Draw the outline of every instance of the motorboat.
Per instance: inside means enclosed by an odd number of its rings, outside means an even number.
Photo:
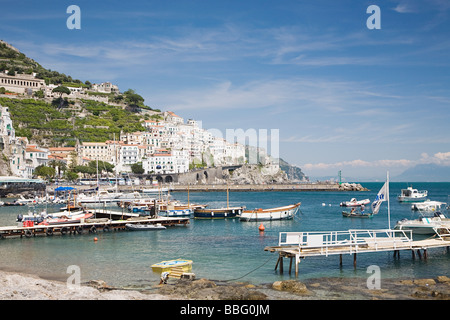
[[[399,230],[410,230],[416,234],[435,234],[440,227],[445,228],[450,228],[450,219],[445,216],[442,212],[434,212],[432,215],[428,214],[423,214],[417,219],[412,220],[404,219],[398,221],[394,229]]]
[[[126,211],[121,211],[105,209],[101,208],[103,209],[87,209],[86,211],[93,214],[95,218],[107,218],[111,220],[123,220],[131,218],[139,217],[140,215],[139,213],[135,213]]]
[[[177,267],[177,268],[181,268],[184,272],[191,270],[193,262],[192,260],[180,259],[177,259],[173,260],[163,261],[152,265],[151,267],[153,272],[156,272],[160,273],[165,272],[170,272],[171,269]]]
[[[85,220],[93,217],[93,213],[87,213],[84,212],[80,213],[75,213],[67,216],[63,215],[54,217],[49,215],[45,220],[37,224],[40,225],[51,225],[68,224],[79,223]]]
[[[102,205],[121,202],[122,201],[132,201],[143,198],[139,192],[124,193],[120,192],[116,192],[108,190],[99,190],[96,194],[92,195],[86,195],[83,193],[79,194],[78,198],[78,202],[82,204],[97,205]]]
[[[406,188],[408,189],[402,189],[401,192],[400,196],[398,196],[398,200],[401,202],[422,202],[426,200],[428,193],[428,191],[424,190],[419,191],[418,189],[414,189],[411,187]]]
[[[340,206],[349,207],[354,207],[359,206],[366,205],[370,203],[370,200],[368,199],[360,200],[356,200],[356,198],[352,198],[350,201],[342,202],[341,201]]]
[[[159,223],[157,224],[133,224],[127,223],[129,224],[125,224],[126,229],[133,231],[147,231],[162,230],[166,229],[166,227]]]
[[[424,211],[428,212],[441,211],[443,206],[445,207],[448,203],[438,201],[434,201],[427,199],[429,200],[423,201],[425,202],[413,203],[410,208],[414,211]]]
[[[268,209],[264,209],[260,208],[252,210],[244,210],[239,217],[241,221],[266,221],[277,220],[292,219],[295,215],[300,207],[301,203],[296,203],[296,204]]]

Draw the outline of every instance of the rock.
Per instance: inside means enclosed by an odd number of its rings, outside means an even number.
[[[450,278],[446,276],[438,276],[437,279],[438,282],[441,283],[450,284]]]
[[[436,285],[436,283],[434,279],[417,279],[413,281],[414,284],[420,286],[427,286]]]
[[[272,284],[272,288],[279,291],[285,291],[299,295],[311,295],[311,292],[307,289],[306,285],[298,281],[294,280],[287,280],[285,281],[277,281]]]
[[[105,281],[101,280],[90,280],[88,284],[90,286],[97,289],[98,290],[106,290],[110,289],[108,285],[107,285]]]

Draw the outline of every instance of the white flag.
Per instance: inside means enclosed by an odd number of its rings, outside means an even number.
[[[376,198],[374,202],[372,204],[372,212],[375,214],[377,214],[381,205],[382,202],[386,201],[388,196],[387,191],[388,191],[387,186],[387,181],[383,186],[378,193]]]

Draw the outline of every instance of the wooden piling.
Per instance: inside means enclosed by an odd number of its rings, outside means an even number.
[[[356,267],[356,253],[354,253],[353,256],[353,263],[355,269]]]

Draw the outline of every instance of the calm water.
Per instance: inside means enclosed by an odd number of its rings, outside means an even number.
[[[161,231],[143,232],[122,231],[96,234],[98,241],[94,243],[92,234],[26,238],[9,238],[0,242],[0,269],[38,274],[42,276],[64,280],[68,277],[66,270],[69,265],[78,265],[81,269],[82,282],[100,278],[113,286],[151,286],[159,282],[159,275],[152,272],[150,265],[165,260],[181,258],[194,260],[193,271],[197,278],[224,280],[238,279],[255,283],[266,283],[295,277],[289,275],[285,260],[285,273],[281,277],[274,269],[278,255],[264,251],[264,247],[278,244],[278,236],[280,231],[317,231],[359,229],[379,229],[388,227],[387,202],[383,203],[379,214],[370,219],[354,219],[342,217],[339,203],[353,198],[373,200],[383,183],[361,183],[372,191],[363,192],[230,192],[230,205],[244,205],[248,208],[266,208],[302,202],[299,212],[293,220],[264,222],[265,232],[261,234],[258,229],[260,222],[241,222],[237,219],[221,220],[191,220],[190,225],[173,227]],[[339,268],[339,256],[310,258],[302,261],[299,266],[300,274],[299,279],[323,277],[367,277],[367,266],[376,264],[381,268],[382,277],[430,277],[449,274],[450,255],[443,249],[434,249],[429,252],[429,260],[412,259],[409,252],[401,253],[401,259],[394,259],[390,253],[362,254],[358,256],[358,264],[355,271],[352,256],[344,256],[343,267]],[[419,215],[410,211],[410,205],[399,203],[396,198],[406,183],[390,183],[391,227],[402,218],[415,218]],[[450,183],[413,183],[414,188],[428,190],[430,199],[447,202],[450,194]],[[226,193],[190,193],[190,202],[207,203],[211,207],[226,206]],[[14,225],[17,214],[27,212],[27,207],[0,207],[0,226]],[[174,198],[187,202],[187,193],[174,193]],[[58,210],[56,206],[48,211]]]

